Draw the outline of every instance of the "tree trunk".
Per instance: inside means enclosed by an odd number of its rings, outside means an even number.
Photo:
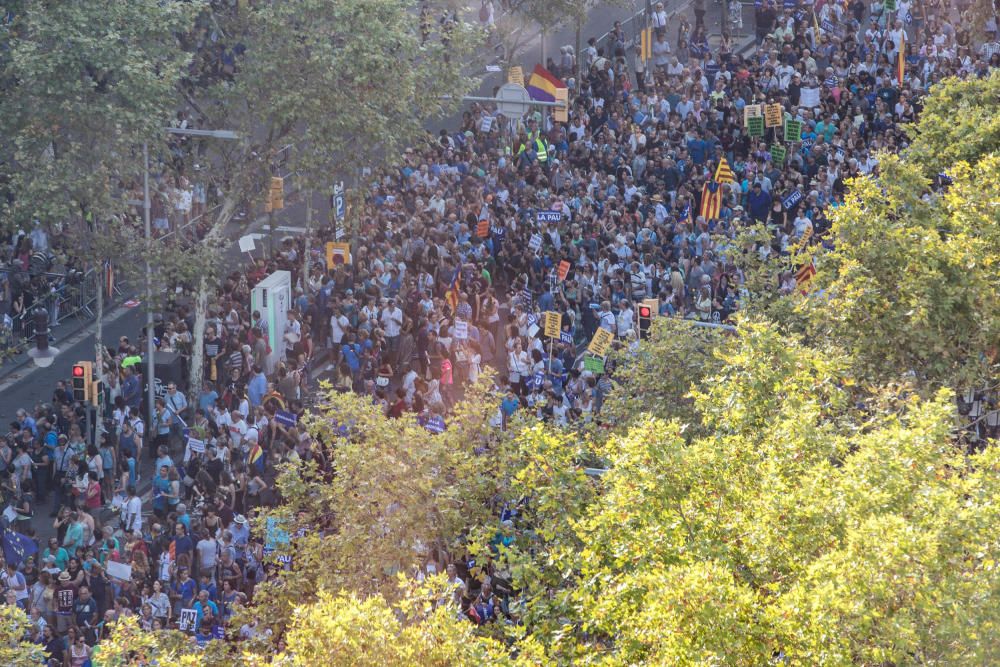
[[[189,387],[189,404],[196,406],[203,382],[204,358],[204,336],[206,327],[208,294],[208,281],[206,276],[202,275],[199,280],[195,301],[195,315],[189,376],[190,380]]]
[[[189,385],[188,390],[189,404],[196,405],[203,380],[204,356],[204,335],[206,325],[209,283],[207,273],[203,273],[199,279],[195,305],[195,318],[189,372]],[[230,195],[225,198],[221,209],[212,227],[206,235],[202,242],[207,245],[214,243],[222,234],[234,214],[238,202],[236,197]]]

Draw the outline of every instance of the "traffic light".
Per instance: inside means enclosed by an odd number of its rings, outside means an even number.
[[[72,388],[74,401],[88,402],[91,398],[92,382],[92,362],[86,361],[81,361],[74,364],[72,371]]]
[[[284,203],[283,199],[284,193],[284,185],[282,177],[271,177],[270,184],[270,189],[269,193],[270,205],[273,210],[279,210],[284,208]]]
[[[652,315],[652,308],[647,304],[644,303],[639,305],[638,310],[639,334],[640,341],[646,339],[649,337]]]
[[[652,319],[658,315],[659,309],[659,299],[651,298],[653,299],[646,299],[639,303],[638,308],[639,336],[640,340],[644,339],[648,339],[650,335]]]
[[[96,407],[98,406],[103,397],[104,391],[103,383],[94,377],[91,381],[89,399],[91,404]]]

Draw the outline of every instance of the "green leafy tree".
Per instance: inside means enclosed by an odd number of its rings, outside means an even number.
[[[927,194],[928,183],[917,166],[892,156],[883,156],[879,179],[856,179],[845,202],[833,215],[834,250],[817,253],[818,274],[813,285],[822,295],[799,300],[799,311],[808,317],[810,333],[844,348],[852,355],[863,377],[886,381],[911,371],[922,384],[957,387],[978,386],[990,378],[1000,327],[997,315],[1000,257],[996,250],[1000,224],[1000,214],[992,204],[1000,195],[997,155],[989,155],[974,165],[960,163],[953,169],[954,185],[942,196]]]
[[[742,324],[739,337],[719,353],[725,363],[691,392],[705,433],[689,441],[676,421],[635,420],[627,431],[614,434],[604,448],[609,465],[590,501],[566,504],[555,535],[545,543],[526,530],[505,554],[525,599],[524,636],[517,640],[558,664],[766,664],[780,653],[792,664],[874,664],[895,663],[986,664],[996,659],[996,649],[980,629],[996,627],[997,610],[987,602],[1000,580],[996,567],[998,551],[990,525],[996,512],[997,450],[994,446],[969,459],[951,433],[952,396],[945,391],[924,402],[905,386],[864,389],[852,377],[850,359],[783,335],[776,327],[749,321]],[[551,493],[542,477],[532,481],[536,495]],[[573,485],[557,480],[564,494]],[[560,574],[550,581],[538,574]]]
[[[27,667],[37,665],[44,662],[45,654],[42,647],[30,641],[26,633],[31,626],[31,621],[21,609],[4,604],[0,609],[0,663],[14,667]]]
[[[100,322],[103,314],[103,260],[137,256],[149,250],[142,241],[141,217],[129,215],[129,199],[144,170],[141,146],[147,141],[156,150],[164,147],[162,129],[182,100],[177,91],[190,59],[176,37],[189,30],[201,3],[166,3],[148,0],[123,3],[103,0],[88,3],[16,2],[9,8],[14,18],[5,30],[3,54],[0,58],[0,79],[5,89],[0,99],[0,130],[3,136],[3,172],[9,203],[5,208],[5,225],[28,230],[33,223],[40,224],[63,255],[55,266],[93,267],[92,284],[82,288],[97,295],[97,369],[102,370]],[[135,276],[136,263],[116,261],[118,276]]]
[[[987,78],[950,78],[934,86],[930,95],[925,99],[918,123],[909,127],[912,143],[906,152],[906,160],[920,167],[925,177],[932,178],[962,162],[974,165],[984,156],[1000,150],[1000,121],[995,113],[996,101],[1000,91],[1000,73],[994,71]]]
[[[461,549],[461,537],[468,527],[484,524],[493,513],[491,501],[503,476],[498,462],[504,449],[489,422],[497,412],[482,383],[470,388],[449,419],[446,432],[434,435],[411,418],[389,419],[366,397],[329,392],[305,425],[337,474],[329,479],[312,462],[287,467],[276,481],[284,503],[259,520],[262,530],[268,521],[276,521],[294,537],[288,550],[296,567],[281,574],[277,582],[263,584],[257,589],[267,602],[255,607],[253,614],[272,627],[284,627],[296,606],[313,599],[319,591],[351,591],[363,597],[378,593],[391,600],[396,594],[395,574],[416,572],[437,555]]]
[[[439,22],[426,33],[421,30],[419,4],[426,4],[431,16],[441,15],[448,4],[408,0],[303,0],[283,2],[213,5],[212,24],[219,27],[234,58],[233,71],[214,74],[199,63],[188,98],[190,112],[200,117],[207,128],[235,130],[243,139],[237,142],[213,141],[210,155],[216,155],[214,173],[224,174],[223,200],[209,227],[207,242],[232,234],[227,227],[240,206],[255,210],[267,192],[271,175],[290,175],[285,189],[296,191],[324,190],[362,168],[393,161],[405,147],[425,136],[424,123],[457,108],[462,96],[476,83],[462,68],[482,34],[460,20]],[[200,386],[205,315],[211,276],[203,272],[198,281],[191,386]],[[210,268],[219,262],[209,260],[201,265]]]
[[[692,322],[668,317],[656,317],[653,321],[651,338],[644,342],[638,355],[619,355],[615,358],[619,364],[614,373],[615,386],[602,408],[602,415],[614,423],[627,425],[634,420],[655,416],[665,420],[675,419],[694,427],[699,421],[693,411],[693,401],[688,395],[691,389],[703,379],[714,374],[723,363],[716,354],[731,336],[726,330],[696,326]]]

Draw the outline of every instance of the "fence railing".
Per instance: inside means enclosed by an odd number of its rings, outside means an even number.
[[[95,279],[95,269],[90,269],[85,272],[81,281],[76,284],[60,284],[46,294],[36,297],[31,306],[16,315],[5,315],[0,322],[0,363],[4,363],[34,344],[35,326],[32,310],[39,305],[48,311],[50,331],[68,318],[85,319],[93,319],[95,315],[93,308],[97,299]],[[120,294],[120,285],[116,284],[113,292]],[[110,295],[106,303],[110,303],[114,295]]]

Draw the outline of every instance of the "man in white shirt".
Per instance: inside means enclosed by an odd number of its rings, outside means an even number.
[[[633,330],[634,320],[634,312],[629,302],[623,299],[620,303],[620,309],[616,319],[617,319],[617,330],[620,335],[624,335],[628,331]]]
[[[25,576],[17,570],[17,565],[12,562],[8,562],[2,577],[3,582],[8,590],[14,592],[17,606],[24,610],[27,608],[27,602],[30,596]]]
[[[658,36],[665,35],[668,21],[668,16],[666,11],[662,2],[657,2],[652,17],[652,25]]]
[[[342,310],[338,308],[331,317],[330,322],[331,337],[332,345],[335,350],[339,350],[345,333],[349,326],[349,319],[344,315]]]
[[[286,356],[293,346],[301,340],[301,322],[299,321],[297,312],[293,310],[289,310],[287,314],[287,320],[285,325],[283,338],[284,342],[284,351],[283,356]]]
[[[654,64],[657,68],[662,70],[666,68],[669,62],[669,57],[671,50],[666,38],[665,34],[660,34],[652,45],[652,52]]]
[[[600,322],[600,327],[605,329],[614,334],[616,331],[617,322],[614,314],[611,310],[611,304],[607,300],[601,303]]]
[[[122,507],[121,519],[124,530],[128,533],[141,532],[142,528],[142,500],[137,494],[135,487],[131,485],[127,489],[128,498]]]
[[[394,360],[397,350],[403,322],[403,315],[402,310],[398,307],[396,298],[389,299],[388,306],[382,310],[380,321],[386,337],[390,353]]]
[[[239,411],[235,410],[230,412],[231,422],[229,426],[230,437],[235,448],[240,448],[244,436],[248,429],[248,424],[244,421],[243,416]]]

